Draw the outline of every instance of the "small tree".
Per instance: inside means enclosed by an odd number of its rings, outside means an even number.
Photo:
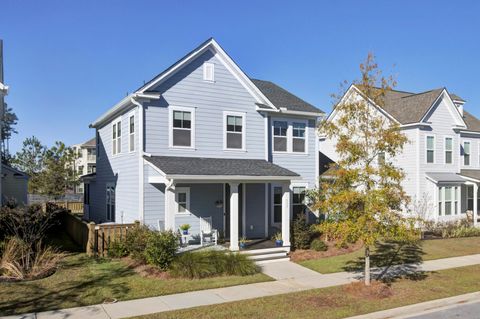
[[[72,148],[65,146],[64,142],[57,141],[54,146],[47,150],[44,157],[44,164],[45,168],[41,175],[42,189],[42,193],[51,196],[60,196],[65,194],[67,190],[71,189],[78,184],[78,174],[71,163],[73,163],[77,156],[75,152]]]
[[[321,181],[319,189],[314,193],[314,209],[319,209],[328,216],[327,221],[319,227],[328,237],[337,239],[341,245],[349,241],[362,240],[365,246],[365,284],[370,286],[370,248],[379,241],[387,239],[405,241],[415,239],[414,223],[403,217],[401,211],[409,201],[401,185],[404,175],[401,169],[395,167],[389,158],[393,158],[401,152],[407,140],[397,125],[380,113],[374,105],[383,107],[386,93],[396,84],[392,79],[382,77],[373,56],[369,54],[365,63],[360,65],[361,79],[353,83],[361,92],[362,98],[347,97],[343,100],[338,96],[335,119],[321,124],[320,131],[326,138],[336,141],[336,149],[338,160],[332,173],[334,178],[327,181]]]
[[[17,168],[22,171],[28,174],[30,177],[28,185],[28,193],[40,193],[41,185],[41,177],[40,175],[44,169],[44,158],[46,150],[46,147],[41,143],[39,139],[34,136],[24,139],[23,145],[21,151],[17,152],[15,156],[12,160],[12,164]]]

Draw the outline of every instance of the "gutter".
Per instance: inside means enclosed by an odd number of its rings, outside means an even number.
[[[137,106],[138,127],[137,131],[138,137],[137,153],[138,163],[138,172],[139,176],[138,181],[139,182],[138,189],[138,209],[139,219],[142,224],[144,223],[144,167],[143,163],[144,147],[144,108],[142,104],[136,100],[136,96],[132,96],[130,99],[130,102]]]
[[[324,118],[325,117],[325,113],[321,112],[313,112],[297,111],[287,110],[286,108],[274,109],[276,110],[271,109],[267,109],[261,108],[257,106],[256,109],[257,111],[264,112],[277,113],[291,115],[297,115],[315,117],[320,117]]]

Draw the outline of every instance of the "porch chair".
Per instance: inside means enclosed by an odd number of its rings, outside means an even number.
[[[212,218],[211,216],[209,217],[200,217],[200,238],[201,246],[203,246],[206,238],[208,238],[210,243],[214,242],[213,243],[217,245],[218,236],[218,232],[217,230],[212,228]]]

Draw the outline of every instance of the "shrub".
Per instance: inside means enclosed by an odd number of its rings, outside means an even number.
[[[127,232],[125,243],[125,247],[129,255],[134,259],[140,262],[146,263],[145,253],[144,255],[147,244],[148,236],[152,231],[146,226],[138,226],[140,227],[135,227],[131,230]]]
[[[35,279],[42,278],[51,274],[55,271],[60,261],[64,255],[56,251],[50,247],[42,247],[40,241],[35,245],[35,249],[32,249],[31,245],[16,237],[13,237],[5,242],[2,256],[0,260],[0,275],[7,278],[16,280]]]
[[[167,270],[169,267],[175,256],[175,253],[179,245],[179,241],[177,235],[171,231],[155,232],[157,231],[150,231],[147,236],[147,240],[145,249],[144,253],[145,259],[148,263],[156,266],[163,270]]]
[[[328,249],[328,247],[326,243],[320,239],[314,239],[310,245],[310,249],[312,249],[316,251],[327,251]]]
[[[127,256],[129,254],[128,250],[124,241],[119,241],[115,240],[109,244],[107,253],[109,257],[114,258],[119,258]]]
[[[231,252],[227,253],[219,251],[212,251],[192,252],[187,252],[177,257],[173,262],[170,273],[175,277],[180,277],[192,279],[197,278],[195,279],[224,275],[236,275],[240,276],[251,275],[259,272],[259,267],[245,255]]]
[[[473,227],[471,223],[466,219],[456,221],[448,222],[436,222],[425,223],[425,230],[432,233],[435,236],[445,238],[454,238],[465,237],[480,236],[480,229]]]
[[[311,229],[307,223],[305,216],[300,215],[293,221],[292,230],[292,247],[295,249],[307,249],[310,247],[310,243],[313,235],[313,233]]]

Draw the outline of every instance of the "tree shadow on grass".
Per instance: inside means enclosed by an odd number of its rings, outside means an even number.
[[[91,271],[89,267],[92,263],[102,263],[102,260],[93,260],[85,255],[81,257],[66,261],[61,270],[59,270],[51,277],[33,281],[19,282],[0,283],[0,315],[9,315],[37,311],[53,310],[65,307],[76,307],[91,304],[93,299],[98,299],[93,303],[102,303],[105,298],[110,297],[120,299],[124,297],[129,293],[130,289],[127,285],[120,284],[114,281],[115,278],[123,278],[134,275],[133,271],[127,267],[120,264],[110,267],[106,266],[104,269]],[[72,279],[69,279],[69,271],[81,271],[85,271],[78,276],[72,275]],[[110,296],[103,295],[101,291],[99,296],[98,294],[99,288],[103,291],[108,291]],[[53,276],[61,276],[66,277],[64,280],[55,278]],[[51,284],[46,284],[46,280],[52,280]],[[17,295],[12,299],[11,294]]]
[[[419,267],[423,261],[424,252],[420,242],[416,243],[403,243],[391,241],[378,243],[375,247],[375,251],[370,254],[371,272],[371,278],[388,283],[400,278],[406,278],[412,280],[424,280],[428,275],[423,271]],[[365,257],[363,256],[349,262],[342,268],[346,271],[359,273],[358,279],[364,278],[364,272]]]

